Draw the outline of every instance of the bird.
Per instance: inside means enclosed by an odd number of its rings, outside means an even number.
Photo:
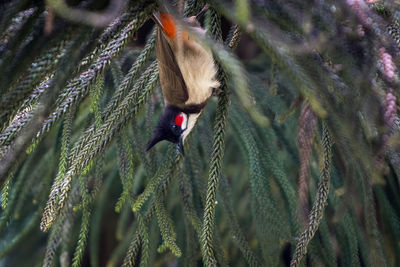
[[[196,16],[189,17],[182,20],[185,27],[181,29],[174,17],[168,13],[159,11],[153,14],[153,18],[158,26],[157,28],[156,51],[160,82],[165,105],[161,116],[155,129],[152,137],[145,147],[147,152],[155,145],[161,141],[165,140],[174,143],[181,154],[184,155],[184,143],[185,139],[194,127],[198,118],[206,105],[208,100],[215,91],[220,85],[217,79],[217,67],[210,49],[202,45],[196,38],[193,32],[200,36],[206,36],[206,30],[202,28],[197,19],[208,8],[206,5],[201,12]]]

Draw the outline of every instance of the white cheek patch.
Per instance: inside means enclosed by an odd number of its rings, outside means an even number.
[[[196,114],[191,114],[188,116],[187,123],[187,128],[182,134],[183,141],[185,141],[186,138],[191,131],[193,129],[200,114],[200,113]]]
[[[182,114],[183,120],[181,127],[181,128],[183,131],[186,130],[186,129],[188,125],[188,117],[185,113],[181,112],[183,113],[180,113],[181,116]]]

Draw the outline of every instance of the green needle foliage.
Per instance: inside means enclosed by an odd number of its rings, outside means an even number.
[[[298,266],[301,261],[302,257],[306,254],[308,244],[314,235],[317,230],[323,215],[324,209],[326,205],[329,192],[330,182],[331,156],[331,149],[332,143],[331,139],[327,125],[323,122],[323,136],[322,138],[324,154],[324,162],[323,168],[321,172],[321,180],[318,187],[317,196],[310,215],[309,220],[308,228],[302,233],[296,248],[294,257],[291,262],[290,266]]]
[[[395,1],[342,0],[338,1],[202,0],[71,1],[53,0],[8,0],[0,2],[0,266],[331,266],[399,266],[400,261],[400,121],[397,108],[400,95],[399,56],[400,41],[399,4]],[[183,18],[198,14],[207,3],[209,9],[198,19],[207,31],[206,37],[191,32],[200,43],[212,50],[218,69],[218,79],[221,85],[210,99],[185,143],[185,156],[180,155],[173,145],[162,142],[146,153],[145,144],[150,138],[164,106],[155,51],[157,25],[152,20],[153,11],[168,10],[184,28]]]

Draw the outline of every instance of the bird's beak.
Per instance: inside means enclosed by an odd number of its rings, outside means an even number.
[[[177,144],[177,148],[179,152],[183,155],[184,155],[184,149],[183,140],[182,136],[180,136],[179,141]]]
[[[152,139],[147,143],[146,148],[146,152],[150,150],[154,145],[163,140],[164,140],[157,132],[156,133]]]

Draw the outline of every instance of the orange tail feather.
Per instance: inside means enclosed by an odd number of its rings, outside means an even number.
[[[166,13],[161,13],[160,11],[160,19],[162,24],[161,26],[167,35],[171,38],[175,38],[177,29],[175,20],[174,19],[170,14]]]

